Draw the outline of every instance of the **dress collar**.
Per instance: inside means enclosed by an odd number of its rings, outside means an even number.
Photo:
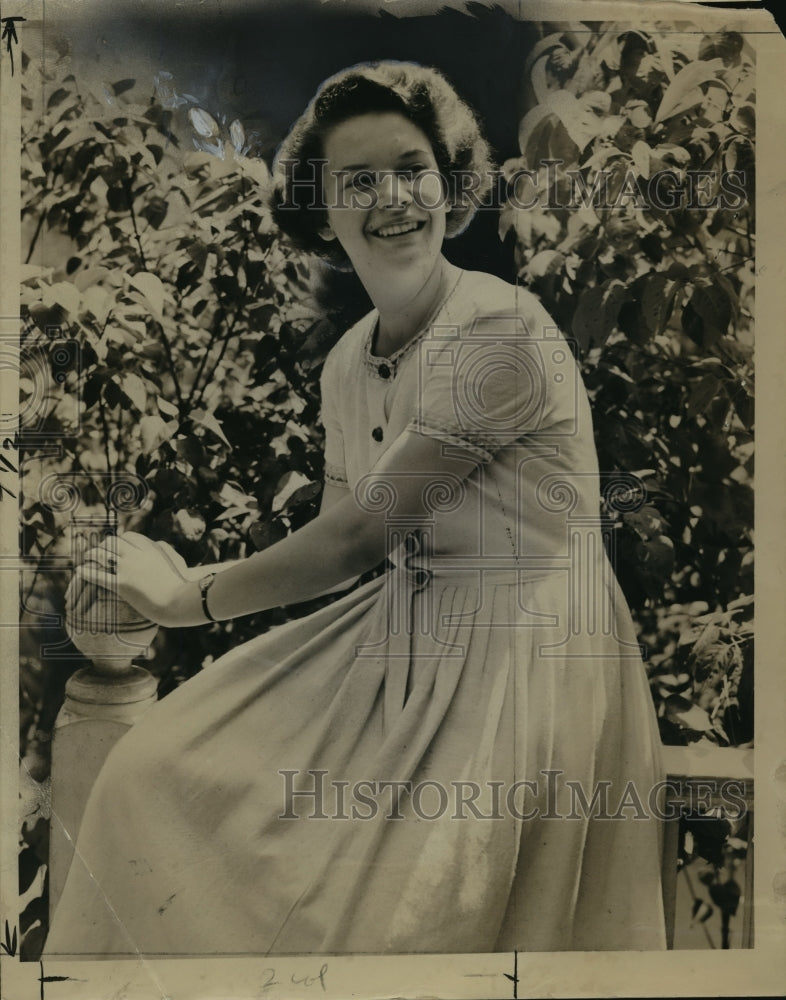
[[[422,327],[400,348],[388,356],[378,356],[371,351],[379,323],[379,314],[375,308],[369,315],[369,325],[364,339],[363,354],[364,367],[371,376],[382,381],[390,381],[395,378],[402,363],[411,353],[429,330],[457,289],[464,272],[460,271],[458,276]]]

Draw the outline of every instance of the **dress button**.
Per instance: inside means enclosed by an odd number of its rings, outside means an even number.
[[[381,378],[386,379],[390,378],[391,372],[389,366],[383,363],[378,368],[378,373]]]
[[[375,427],[372,431],[372,437],[375,441],[380,442],[383,440],[383,431],[381,427]]]

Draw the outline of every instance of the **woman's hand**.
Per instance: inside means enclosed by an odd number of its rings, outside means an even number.
[[[111,537],[87,553],[85,560],[75,571],[75,584],[71,589],[69,615],[79,618],[87,609],[82,608],[80,602],[90,599],[91,584],[112,591],[146,618],[161,625],[172,627],[201,624],[205,619],[201,611],[201,601],[196,581],[205,573],[203,569],[189,569],[180,555],[166,542],[155,542],[137,533],[129,532],[123,535]]]

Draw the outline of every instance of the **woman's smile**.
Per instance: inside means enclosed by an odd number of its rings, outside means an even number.
[[[386,223],[376,228],[371,228],[370,232],[372,236],[384,239],[393,239],[420,231],[425,227],[425,220],[417,220],[412,219],[399,222]]]

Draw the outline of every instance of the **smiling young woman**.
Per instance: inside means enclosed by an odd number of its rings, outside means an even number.
[[[446,291],[448,265],[442,256],[448,210],[430,141],[420,128],[399,112],[366,113],[331,127],[324,140],[327,211],[327,222],[319,234],[326,240],[337,239],[380,313],[377,348],[389,354],[403,345],[427,318]],[[427,185],[418,185],[416,197],[415,179],[425,177]]]
[[[349,69],[326,82],[283,144],[275,166],[274,210],[280,226],[301,248],[356,271],[375,307],[331,350],[322,375],[325,486],[320,516],[282,541],[232,566],[188,570],[173,552],[132,534],[94,551],[73,588],[74,610],[83,614],[94,584],[107,583],[142,615],[167,626],[202,624],[337,590],[387,558],[387,571],[320,610],[240,646],[161,701],[114,749],[94,789],[46,950],[53,955],[482,952],[501,950],[620,950],[664,947],[657,822],[644,806],[659,777],[657,727],[631,618],[605,554],[599,518],[598,473],[588,401],[567,344],[532,294],[485,274],[457,269],[442,256],[443,241],[466,226],[474,209],[457,177],[477,171],[476,199],[490,173],[487,148],[474,117],[439,73],[409,63],[383,63]]]

